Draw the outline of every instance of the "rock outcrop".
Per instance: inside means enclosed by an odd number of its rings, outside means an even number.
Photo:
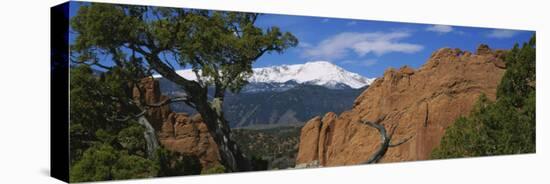
[[[160,131],[159,136],[160,143],[169,150],[190,155],[194,155],[198,157],[202,165],[205,169],[213,166],[219,164],[219,154],[217,145],[214,141],[200,115],[197,114],[190,117],[185,113],[176,113],[172,112],[164,122]]]
[[[160,107],[151,108],[147,111],[146,116],[155,130],[161,145],[168,150],[187,155],[196,156],[198,157],[204,170],[218,164],[220,158],[217,145],[209,133],[206,125],[199,114],[191,116],[185,113],[177,113],[172,111],[169,105],[165,105]],[[138,98],[142,97],[145,102],[149,104],[154,104],[165,100],[169,97],[161,95],[159,86],[159,82],[151,78],[146,78],[141,81],[141,93],[138,88],[134,88],[134,98]]]
[[[393,125],[398,126],[393,137],[395,141],[415,136],[402,145],[390,148],[380,162],[391,162],[429,159],[431,152],[439,143],[446,129],[450,125],[460,116],[464,116],[468,114],[481,94],[486,94],[489,99],[495,99],[497,87],[505,70],[505,64],[503,60],[505,51],[494,51],[485,45],[481,45],[475,53],[447,48],[440,49],[433,53],[427,62],[417,70],[406,66],[399,69],[389,69],[355,100],[353,108],[338,115],[328,112],[323,118],[316,117],[307,122],[301,132],[299,152],[297,156],[296,165],[306,167],[314,165],[329,166],[358,164],[367,160],[379,146],[380,137],[376,129],[360,123],[360,119],[373,121],[381,117],[386,116],[381,124],[388,128]]]

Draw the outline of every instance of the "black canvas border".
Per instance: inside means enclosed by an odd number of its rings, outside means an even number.
[[[70,70],[68,57],[69,47],[69,16],[70,2],[66,2],[50,8],[50,44],[51,49],[50,57],[51,61],[50,66],[50,116],[50,173],[52,177],[69,183],[69,68]]]

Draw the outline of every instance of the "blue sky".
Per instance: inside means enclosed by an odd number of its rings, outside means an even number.
[[[329,61],[345,69],[367,77],[380,77],[386,69],[390,67],[398,68],[405,65],[418,68],[428,59],[432,52],[443,47],[457,48],[474,52],[479,44],[487,44],[494,49],[509,49],[516,43],[527,42],[534,32],[521,30],[506,30],[500,29],[421,24],[378,21],[344,19],[317,17],[284,15],[264,14],[257,20],[256,25],[265,28],[272,26],[276,26],[295,35],[300,43],[297,47],[289,49],[282,54],[274,53],[265,54],[255,63],[253,67],[261,67],[288,64],[297,64],[320,60]],[[71,16],[75,15],[79,5],[71,7]]]
[[[382,75],[385,70],[390,67],[398,68],[405,65],[417,68],[424,64],[433,51],[443,47],[458,48],[463,50],[474,51],[480,43],[488,44],[492,49],[509,49],[516,43],[527,42],[534,32],[530,31],[452,26],[376,21],[297,16],[277,15],[265,15],[258,19],[258,25],[264,27],[271,25],[279,26],[282,30],[291,32],[300,40],[300,46],[289,50],[283,54],[268,54],[259,59],[255,66],[259,67],[283,64],[293,64],[316,60],[327,60],[350,71],[355,72],[367,77],[377,77]]]

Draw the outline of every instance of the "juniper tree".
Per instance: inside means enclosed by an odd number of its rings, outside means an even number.
[[[122,70],[131,86],[127,89],[127,104],[142,110],[157,107],[176,102],[186,103],[200,113],[219,149],[222,163],[228,171],[250,170],[249,162],[230,138],[230,129],[223,113],[224,96],[226,91],[238,92],[247,82],[247,78],[252,74],[252,63],[268,52],[281,52],[297,45],[297,40],[291,33],[283,32],[277,27],[262,28],[254,24],[260,14],[251,13],[229,12],[173,8],[91,3],[80,7],[79,11],[71,20],[71,26],[76,36],[71,48],[71,56],[74,63],[92,65],[107,71]],[[145,77],[151,77],[154,73],[159,74],[164,78],[180,86],[185,93],[185,96],[171,98],[156,104],[147,104],[142,101],[132,102],[130,88],[139,87],[138,81]],[[195,74],[196,81],[176,74],[176,64],[181,68],[191,68]],[[143,112],[121,118],[125,120],[142,116]],[[213,97],[208,95],[213,88]]]

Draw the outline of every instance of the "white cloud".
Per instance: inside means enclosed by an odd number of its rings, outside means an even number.
[[[423,49],[423,45],[401,42],[401,40],[410,36],[409,32],[393,32],[389,33],[377,32],[367,32],[363,33],[353,32],[344,32],[328,38],[318,43],[318,45],[307,48],[304,50],[303,55],[305,57],[317,59],[340,59],[347,56],[350,52],[350,51],[361,57],[365,56],[367,54],[372,53],[377,55],[381,55],[392,52],[411,53],[417,52]]]
[[[492,38],[510,38],[516,35],[518,32],[513,30],[499,29],[495,29],[491,31],[491,32],[487,34],[487,37]]]
[[[453,31],[453,27],[452,26],[444,25],[431,25],[433,26],[429,26],[425,29],[428,31],[436,32],[442,34],[448,33],[452,31]]]
[[[374,65],[378,62],[376,59],[368,59],[366,60],[362,60],[358,61],[354,60],[346,60],[341,62],[341,64],[350,65],[360,66],[367,67]]]

